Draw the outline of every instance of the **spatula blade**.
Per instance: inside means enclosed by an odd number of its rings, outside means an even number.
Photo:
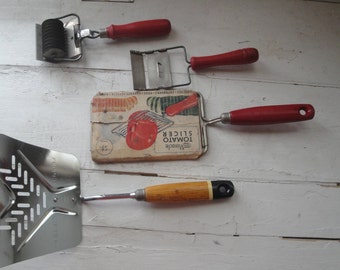
[[[80,180],[79,162],[73,155],[62,153],[31,145],[0,134],[0,194],[7,194],[0,199],[1,206],[0,210],[1,214],[0,221],[0,267],[24,260],[72,247],[78,245],[82,239],[81,220]]]

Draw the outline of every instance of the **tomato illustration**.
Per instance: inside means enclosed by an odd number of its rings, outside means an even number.
[[[135,120],[130,118],[127,129],[126,142],[128,146],[132,149],[137,150],[143,150],[148,148],[153,145],[155,141],[157,136],[158,130],[157,124],[154,121],[150,120],[143,119]]]

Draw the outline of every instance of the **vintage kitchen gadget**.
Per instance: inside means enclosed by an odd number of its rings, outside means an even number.
[[[143,38],[167,35],[171,30],[171,25],[169,20],[165,19],[160,19],[141,21],[131,23],[123,25],[110,25],[105,29],[99,30],[81,29],[80,20],[79,16],[76,14],[69,14],[61,17],[45,20],[41,25],[37,24],[36,27],[36,58],[39,60],[51,62],[72,61],[80,60],[83,52],[82,45],[82,39],[87,38],[94,39],[99,37],[102,38],[120,39],[127,38]]]
[[[147,91],[125,92],[99,93],[92,99],[91,124],[92,128],[91,149],[92,159],[97,163],[115,162],[190,159],[197,159],[208,150],[207,126],[218,122],[235,125],[256,125],[273,124],[308,120],[314,118],[314,107],[309,104],[296,104],[265,106],[236,110],[226,113],[215,119],[206,119],[204,112],[202,95],[194,91],[182,90],[165,90],[163,91]]]
[[[0,267],[38,256],[78,245],[82,237],[82,218],[81,203],[85,201],[130,198],[152,202],[179,202],[217,199],[231,197],[234,192],[234,187],[231,181],[201,181],[165,184],[138,189],[134,192],[122,194],[107,194],[95,196],[80,196],[80,168],[77,158],[69,154],[54,151],[28,144],[4,135],[0,134],[0,263]]]
[[[130,51],[133,80],[134,90],[148,90],[167,89],[191,84],[190,68],[195,71],[198,71],[206,68],[227,65],[240,65],[253,63],[257,61],[259,56],[257,48],[246,48],[220,54],[207,56],[196,57],[192,57],[188,60],[186,49],[184,46],[178,46],[174,47],[155,50],[145,51],[143,52],[134,50]],[[185,81],[174,81],[173,73],[178,70],[172,67],[177,58],[176,56],[181,56],[181,63],[183,60],[190,65],[188,65],[186,71],[189,79]]]

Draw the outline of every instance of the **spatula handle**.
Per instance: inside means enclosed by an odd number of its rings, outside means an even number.
[[[207,68],[212,67],[227,65],[235,65],[250,64],[255,62],[258,60],[259,56],[258,50],[254,48],[246,48],[233,51],[215,55],[207,56],[195,57],[191,57],[190,61],[191,67],[195,71]]]
[[[231,181],[221,181],[206,181],[192,182],[176,183],[157,185],[148,187],[144,189],[145,196],[144,200],[148,202],[185,202],[190,201],[211,200],[230,197],[234,194],[234,187]]]
[[[106,28],[106,34],[101,36],[113,39],[128,38],[139,38],[154,37],[168,35],[171,30],[171,24],[169,20],[165,19],[157,19],[153,20],[149,20],[134,22],[128,24],[120,25],[111,25]]]
[[[309,120],[313,118],[315,114],[315,111],[313,106],[309,104],[290,104],[286,105],[280,105],[264,106],[241,109],[232,111],[226,114],[222,114],[221,119],[222,123],[229,123],[235,125],[253,125],[274,124],[292,122]]]

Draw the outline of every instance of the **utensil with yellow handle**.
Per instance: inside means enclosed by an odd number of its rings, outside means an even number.
[[[82,241],[82,204],[88,201],[127,198],[132,198],[153,203],[164,202],[186,202],[218,199],[232,196],[234,192],[234,185],[229,181],[199,181],[158,185],[136,190],[135,192],[120,194],[108,194],[96,196],[81,196],[80,182],[80,164],[77,158],[71,154],[59,152],[29,144],[4,135],[0,133],[0,263],[0,267],[53,252],[76,246]]]
[[[201,181],[193,182],[173,183],[150,186],[143,189],[137,189],[135,192],[118,194],[107,194],[81,197],[83,202],[97,200],[101,200],[120,199],[129,198],[152,203],[165,203],[176,202],[199,201],[220,199],[230,197],[234,194],[234,184],[230,181],[218,180],[216,181]]]

